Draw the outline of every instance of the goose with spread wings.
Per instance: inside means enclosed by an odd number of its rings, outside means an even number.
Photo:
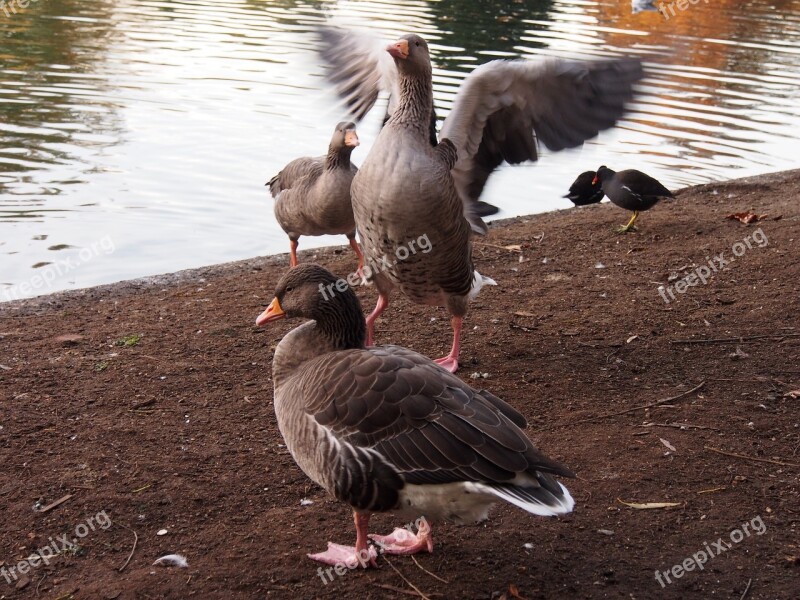
[[[374,340],[374,322],[388,305],[391,292],[397,288],[416,303],[448,307],[454,336],[450,353],[436,362],[454,372],[458,367],[462,321],[469,302],[485,283],[495,283],[475,271],[472,259],[471,232],[486,234],[487,228],[475,206],[490,174],[504,161],[514,164],[539,158],[538,143],[554,151],[576,147],[618,122],[633,94],[633,85],[643,76],[639,59],[620,59],[579,62],[556,59],[493,61],[476,68],[461,85],[435,147],[430,141],[433,104],[432,67],[427,41],[411,33],[385,47],[392,64],[374,54],[353,53],[361,46],[343,41],[337,54],[338,88],[355,115],[363,114],[374,102],[381,87],[391,89],[388,118],[352,184],[353,209],[367,265],[375,265],[370,274],[379,292],[378,304],[367,319],[369,344]],[[430,252],[413,252],[414,241],[425,237],[430,243]]]

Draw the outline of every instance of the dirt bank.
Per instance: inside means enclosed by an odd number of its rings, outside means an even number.
[[[800,306],[800,204],[800,171],[687,189],[639,218],[639,232],[619,237],[612,232],[628,214],[609,204],[514,219],[498,224],[476,247],[477,268],[500,284],[482,292],[467,320],[461,375],[486,374],[479,384],[510,402],[530,419],[530,434],[547,453],[577,471],[579,479],[567,482],[578,506],[567,518],[545,520],[502,506],[483,527],[435,527],[433,555],[382,559],[379,571],[348,573],[325,585],[304,553],[323,549],[328,539],[352,544],[354,533],[349,512],[308,481],[284,449],[272,409],[271,356],[276,343],[296,321],[258,330],[253,323],[287,264],[285,255],[0,305],[0,570],[0,598],[96,599],[195,598],[412,598],[411,583],[429,598],[493,598],[514,588],[522,598],[795,598],[800,588]],[[444,311],[414,307],[398,297],[378,325],[378,341],[403,344],[435,357],[447,351],[451,331]],[[354,269],[352,252],[340,247],[302,254],[343,275]],[[53,542],[60,554],[22,575],[17,563]],[[151,566],[158,557],[175,551],[188,557],[188,569]],[[724,217],[746,209],[769,217],[748,226]],[[385,533],[396,524],[390,516],[378,516],[373,529]],[[700,280],[687,277],[719,265],[719,255],[728,265]],[[670,508],[640,509],[622,503],[675,503]],[[358,290],[368,309],[376,299],[372,288]],[[39,509],[68,495],[63,503],[42,513]],[[636,408],[673,397],[656,407]]]

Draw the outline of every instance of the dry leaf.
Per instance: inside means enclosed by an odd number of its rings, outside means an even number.
[[[737,220],[744,224],[748,224],[766,219],[770,215],[766,214],[758,215],[749,211],[745,211],[747,212],[733,213],[725,217],[728,219]]]
[[[618,502],[622,504],[630,507],[636,509],[656,509],[669,508],[676,507],[681,505],[681,503],[660,502],[648,503],[629,503],[617,498]]]
[[[800,389],[796,390],[795,390],[787,392],[783,397],[789,398],[796,399],[800,398]]]
[[[639,337],[638,335],[633,335],[626,340],[626,344],[628,344],[630,343]]]
[[[508,593],[512,596],[511,597],[515,598],[519,600],[524,600],[524,599],[519,593],[518,587],[514,584],[510,584],[508,589]]]
[[[663,438],[659,438],[661,443],[671,451],[673,452],[677,452],[676,448],[668,441]]]
[[[525,311],[518,311],[513,313],[514,315],[524,317],[535,317],[536,315],[532,313]]]
[[[512,245],[508,245],[503,248],[512,251],[520,251],[521,253],[522,247],[523,246],[516,244]]]

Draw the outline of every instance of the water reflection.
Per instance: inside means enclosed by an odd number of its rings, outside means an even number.
[[[617,130],[605,133],[580,150],[545,156],[540,163],[501,171],[486,189],[486,199],[506,208],[505,216],[570,206],[561,196],[578,171],[602,164],[647,170],[671,187],[799,166],[796,146],[798,85],[800,74],[800,0],[721,0],[693,5],[675,14],[637,9],[648,3],[623,0],[454,0],[395,2],[382,1],[222,0],[40,0],[0,21],[0,283],[12,284],[14,294],[39,271],[33,266],[70,259],[108,235],[115,251],[95,256],[35,293],[169,271],[284,250],[284,241],[262,184],[288,160],[324,149],[331,126],[342,117],[326,85],[315,51],[314,25],[327,18],[363,27],[385,40],[412,29],[431,39],[436,64],[435,95],[439,114],[445,115],[461,78],[478,64],[496,58],[534,58],[542,55],[584,58],[638,54],[648,60],[649,76],[632,112]],[[378,128],[379,115],[361,127],[363,144],[352,157],[359,164]],[[333,238],[321,238],[318,244],[339,243]]]

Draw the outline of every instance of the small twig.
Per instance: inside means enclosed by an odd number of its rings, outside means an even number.
[[[695,429],[704,430],[721,431],[717,428],[706,426],[695,425],[675,423],[666,423],[662,424],[656,423],[649,423],[642,426],[647,427],[662,427],[666,428],[687,429]]]
[[[719,486],[721,487],[717,487],[696,492],[698,495],[702,494],[711,493],[719,491],[723,491],[727,489],[725,486]]]
[[[372,585],[379,588],[399,593],[416,597],[420,596],[414,591],[401,588],[387,584],[373,582]],[[443,595],[439,593],[431,593],[430,596],[433,597],[440,597]]]
[[[515,252],[522,253],[522,249],[512,248],[507,247],[489,243],[473,241],[473,245],[483,246],[503,250],[510,252]]]
[[[134,534],[134,541],[133,546],[125,562],[118,570],[118,572],[122,572],[127,566],[131,560],[137,546],[138,540],[138,534],[132,529],[124,525],[117,523],[117,524],[126,529],[130,531]]]
[[[685,339],[671,340],[669,344],[706,344],[729,343],[749,341],[763,339],[780,339],[790,337],[800,337],[800,333],[786,333],[784,334],[770,334],[750,336],[733,337],[727,338],[697,339]]]
[[[704,449],[723,455],[751,461],[767,463],[783,466],[796,467],[800,467],[800,464],[783,462],[774,460],[748,456],[735,453],[726,452],[709,446],[704,446]]]
[[[746,587],[743,593],[740,598],[740,600],[744,600],[744,599],[747,595],[750,589],[752,581],[752,578],[750,578],[747,583]]]
[[[446,580],[433,573],[425,568],[417,561],[416,557],[412,553],[411,557],[413,561],[419,568],[433,577],[438,580],[446,584],[449,584],[449,581]]]
[[[59,506],[71,498],[73,494],[67,494],[61,498],[42,508],[37,512],[41,513],[45,513]]]
[[[651,403],[634,407],[620,411],[610,413],[606,413],[593,417],[581,420],[569,422],[567,425],[572,425],[594,421],[612,416],[616,416],[642,409],[646,409],[661,405],[671,401],[677,400],[696,392],[704,386],[706,382],[703,381],[693,388],[679,395],[661,400]]]
[[[36,587],[35,591],[37,598],[39,595],[39,590],[42,583],[47,576],[47,573],[45,573],[41,579],[39,581]]]
[[[427,596],[405,577],[392,563],[385,555],[383,557],[389,565],[401,578],[406,583],[424,600],[429,600],[431,599]]]

